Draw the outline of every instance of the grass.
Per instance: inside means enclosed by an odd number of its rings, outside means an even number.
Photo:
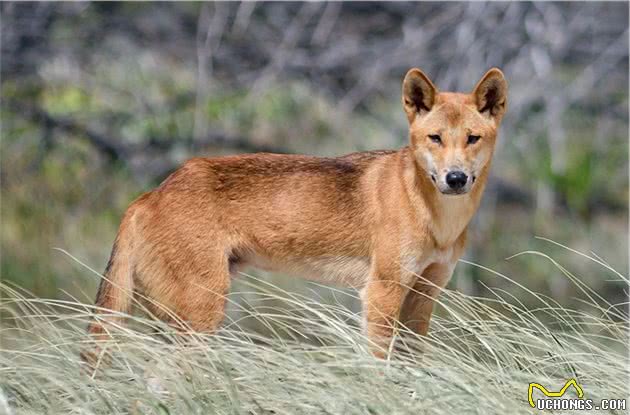
[[[530,291],[523,284],[486,268],[482,269],[516,285],[522,292],[520,297],[490,288],[491,296],[480,298],[445,289],[442,293],[429,337],[422,338],[400,329],[396,351],[388,361],[377,360],[368,353],[368,342],[359,331],[360,315],[339,304],[325,305],[308,297],[279,290],[264,281],[251,277],[245,279],[238,317],[232,318],[218,334],[211,336],[192,333],[185,339],[149,315],[129,317],[128,327],[112,327],[113,339],[106,343],[111,359],[92,376],[82,369],[78,352],[93,342],[85,334],[85,325],[95,310],[78,302],[32,298],[16,288],[3,283],[0,370],[0,414],[145,414],[403,414],[518,414],[539,413],[527,404],[528,383],[537,382],[552,390],[559,390],[569,378],[576,378],[587,399],[628,398],[628,304],[610,304],[558,263],[554,262],[563,275],[581,289],[583,308],[569,309],[549,298]],[[602,267],[602,275],[614,274],[618,285],[627,291],[628,280],[597,257],[587,257]],[[257,332],[241,329],[252,318],[266,330]],[[526,310],[520,299],[532,295],[540,305]],[[257,301],[244,301],[255,291]],[[345,292],[334,291],[335,296],[353,296]],[[543,396],[536,390],[535,399]]]

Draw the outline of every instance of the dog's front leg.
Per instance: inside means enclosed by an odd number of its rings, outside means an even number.
[[[365,329],[370,343],[370,347],[375,357],[385,358],[390,348],[404,299],[409,289],[401,281],[401,268],[392,264],[388,266],[381,266],[377,263],[373,265],[369,280],[362,293],[362,297]]]
[[[409,291],[405,299],[400,318],[401,322],[409,329],[413,332],[425,336],[428,332],[430,319],[432,314],[435,300],[438,296],[442,288],[444,288],[452,276],[455,264],[442,264],[434,263],[426,268]]]

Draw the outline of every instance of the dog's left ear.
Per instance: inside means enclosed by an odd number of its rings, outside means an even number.
[[[479,112],[500,121],[507,108],[507,97],[508,87],[507,82],[501,70],[497,68],[492,68],[485,74],[475,87],[472,93]]]

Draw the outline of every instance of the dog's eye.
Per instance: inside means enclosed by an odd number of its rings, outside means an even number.
[[[467,144],[471,145],[476,143],[481,137],[478,135],[469,135],[467,140]]]
[[[432,135],[428,135],[428,136],[432,142],[440,144],[442,141],[440,135],[434,134]]]

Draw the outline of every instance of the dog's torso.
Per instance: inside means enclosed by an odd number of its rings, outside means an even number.
[[[398,151],[377,151],[356,153],[336,158],[267,154],[192,159],[166,179],[156,190],[145,195],[136,202],[145,229],[154,229],[155,240],[177,240],[172,234],[186,232],[189,238],[222,238],[221,245],[227,247],[231,274],[251,266],[265,270],[278,271],[322,282],[361,288],[369,278],[369,271],[377,247],[400,258],[400,266],[413,273],[421,273],[424,268],[434,262],[451,263],[454,257],[454,246],[461,238],[474,207],[460,208],[468,202],[461,198],[449,208],[450,220],[442,221],[441,212],[433,212],[416,188],[428,184],[417,180],[417,172],[406,149]],[[458,210],[469,212],[469,217],[463,217]],[[169,217],[167,224],[159,218]]]

